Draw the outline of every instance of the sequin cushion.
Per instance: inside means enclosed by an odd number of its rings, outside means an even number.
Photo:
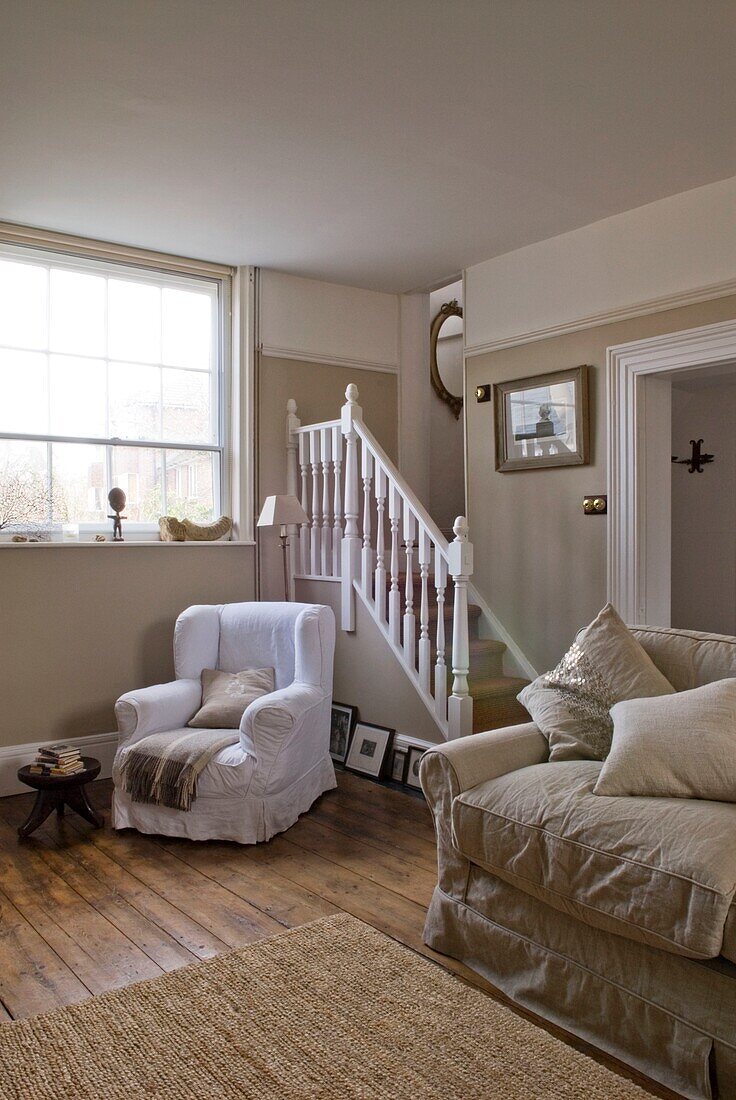
[[[608,603],[590,625],[581,632],[556,667],[527,686],[518,697],[550,744],[550,760],[605,759],[611,747],[613,724],[609,713],[612,706],[624,700],[673,694],[674,688],[655,665],[612,606]]]

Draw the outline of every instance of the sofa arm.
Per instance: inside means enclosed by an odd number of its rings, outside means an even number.
[[[483,782],[521,768],[546,761],[549,754],[548,743],[535,724],[527,723],[469,736],[438,745],[424,753],[420,767],[421,784],[434,819],[438,850],[438,879],[440,888],[451,897],[464,898],[470,867],[468,862],[455,848],[453,843],[451,810],[454,799],[463,792]]]
[[[268,790],[278,789],[279,777],[283,775],[291,782],[294,775],[293,767],[287,766],[286,755],[291,759],[291,745],[305,766],[327,752],[329,701],[320,687],[299,682],[294,682],[287,687],[258,698],[247,707],[240,724],[240,742],[242,749],[257,761],[248,793],[260,797]],[[298,769],[300,761],[291,761]]]
[[[119,748],[133,743],[150,734],[185,726],[201,705],[202,694],[200,681],[191,679],[180,679],[175,681],[127,692],[118,699],[115,705],[115,712],[119,735]]]

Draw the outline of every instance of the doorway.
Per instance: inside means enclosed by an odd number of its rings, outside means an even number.
[[[731,463],[729,447],[723,443],[723,433],[735,435],[725,415],[713,427],[713,445],[696,425],[689,415],[704,415],[703,396],[700,411],[686,398],[709,388],[736,389],[736,321],[728,321],[609,348],[607,358],[608,406],[608,482],[609,504],[608,555],[608,597],[628,623],[683,627],[720,632],[726,621],[712,613],[717,598],[708,596],[698,607],[698,591],[704,591],[704,573],[710,569],[714,577],[714,593],[719,589],[724,602],[732,584],[735,563],[726,539],[717,556],[709,550],[697,525],[704,518],[688,510],[700,493],[704,508],[715,484],[716,465],[722,468],[725,497],[715,501],[708,522],[711,535],[718,526],[726,528],[725,516],[718,516],[718,507],[730,513],[729,523],[734,521],[734,476],[736,459]],[[686,458],[690,439],[704,438],[703,449],[715,455],[714,462],[705,464],[702,472],[686,473],[687,465],[672,462],[672,456]],[[673,522],[677,524],[678,544],[673,551]],[[681,485],[682,472],[691,484]],[[690,596],[683,595],[686,585],[692,590]],[[686,615],[688,623],[677,621]]]
[[[731,363],[692,372],[684,370],[671,376],[672,465],[671,470],[671,617],[673,626],[736,636],[736,364]]]

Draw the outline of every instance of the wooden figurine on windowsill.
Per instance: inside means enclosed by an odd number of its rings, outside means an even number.
[[[128,518],[120,514],[126,506],[126,494],[120,487],[113,487],[108,494],[108,502],[112,509],[114,514],[108,514],[108,518],[113,519],[113,542],[124,542],[121,520]]]

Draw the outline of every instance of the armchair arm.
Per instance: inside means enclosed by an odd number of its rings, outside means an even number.
[[[249,790],[250,794],[261,795],[277,781],[281,772],[293,774],[290,769],[282,769],[279,765],[286,748],[293,743],[297,752],[307,760],[312,756],[324,755],[326,748],[319,740],[326,740],[326,733],[320,727],[321,712],[327,702],[324,691],[316,686],[295,681],[290,685],[257,699],[247,707],[240,724],[240,745],[257,763]]]
[[[119,734],[119,748],[133,743],[150,734],[185,726],[194,715],[201,704],[201,685],[198,680],[180,679],[172,682],[135,690],[123,694],[114,705]]]

